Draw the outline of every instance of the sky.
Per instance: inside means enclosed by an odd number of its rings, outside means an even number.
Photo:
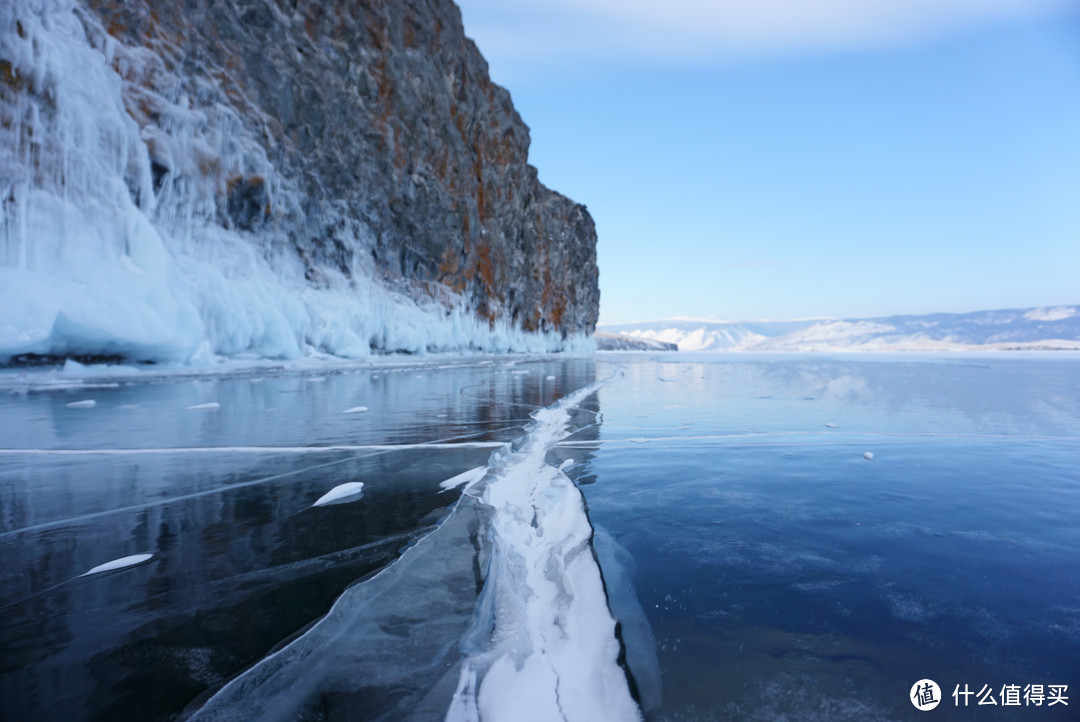
[[[531,130],[530,158],[544,184],[586,205],[597,224],[602,324],[685,317],[739,320],[850,317],[1080,304],[1080,0],[666,0],[460,0],[465,30],[488,60],[493,80],[509,89],[515,106]]]

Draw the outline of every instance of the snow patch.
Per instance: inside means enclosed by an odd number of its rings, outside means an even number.
[[[312,506],[317,507],[333,504],[350,502],[358,499],[362,493],[362,490],[364,486],[364,482],[349,482],[336,486],[313,503]]]
[[[116,559],[94,567],[79,576],[82,577],[135,566],[149,561],[154,555],[150,553],[138,554]]]
[[[1024,314],[1024,318],[1033,321],[1051,322],[1069,319],[1080,315],[1080,309],[1074,306],[1061,306],[1052,308],[1039,308],[1033,309]]]

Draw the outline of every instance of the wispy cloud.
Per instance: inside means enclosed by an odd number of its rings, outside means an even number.
[[[689,60],[719,60],[741,57],[797,53],[825,49],[878,47],[911,43],[983,23],[1045,15],[1077,7],[1076,0],[665,0],[460,0],[468,34],[476,39],[483,51],[514,60],[596,57]]]

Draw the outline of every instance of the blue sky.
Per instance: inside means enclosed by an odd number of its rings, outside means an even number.
[[[670,0],[666,3],[602,0],[461,0],[464,23],[532,132],[531,159],[545,184],[587,205],[598,226],[602,324],[687,316],[738,319],[868,316],[1080,303],[1080,3],[1052,0]]]

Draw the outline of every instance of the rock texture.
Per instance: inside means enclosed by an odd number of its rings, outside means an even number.
[[[148,99],[186,96],[194,106],[231,108],[264,151],[276,174],[275,186],[300,190],[297,207],[276,209],[267,178],[233,169],[216,201],[222,224],[286,241],[302,257],[310,282],[317,284],[328,268],[349,276],[365,254],[387,283],[404,292],[440,298],[443,287],[464,297],[474,313],[492,321],[505,318],[524,330],[592,333],[599,303],[594,226],[586,208],[542,186],[527,159],[530,132],[514,109],[508,92],[490,81],[485,60],[463,30],[459,9],[449,0],[367,0],[363,2],[296,3],[285,0],[235,0],[231,2],[144,0],[129,2],[90,0],[89,5],[111,37],[126,45],[147,47],[163,60],[158,72],[129,77],[129,110],[142,127],[168,125]],[[177,172],[167,154],[150,149],[158,187]]]
[[[7,0],[0,4],[0,364],[11,358],[78,357],[190,362],[218,354],[288,358],[321,351],[354,358],[381,351],[417,352],[460,349],[539,351],[591,348],[598,305],[594,225],[585,208],[542,186],[528,160],[529,133],[505,90],[491,83],[483,57],[464,34],[459,11],[450,0],[382,0],[299,3],[283,0]]]

